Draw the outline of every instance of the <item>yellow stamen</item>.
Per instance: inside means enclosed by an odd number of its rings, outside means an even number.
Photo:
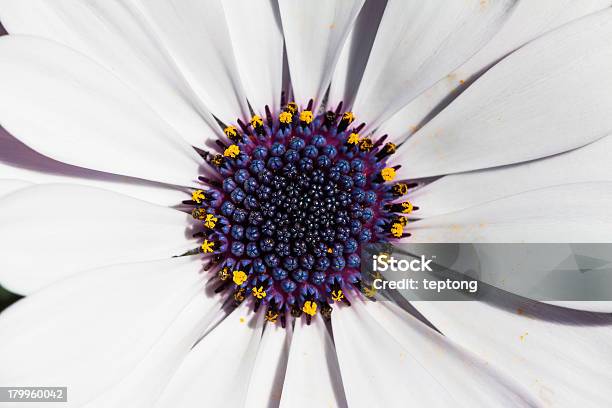
[[[351,133],[347,139],[347,143],[351,145],[355,145],[359,143],[359,135],[356,133]]]
[[[277,319],[278,319],[279,315],[278,313],[271,311],[273,310],[268,310],[265,315],[266,320],[271,323],[276,323]]]
[[[397,196],[402,196],[407,194],[408,192],[408,188],[407,184],[403,183],[399,183],[395,185],[394,185],[392,189],[393,193]]]
[[[245,299],[245,288],[241,288],[234,293],[234,297],[235,301],[240,302],[244,301]]]
[[[210,253],[214,252],[215,242],[213,241],[204,240],[204,241],[201,246],[201,248],[202,252],[206,253]]]
[[[394,168],[388,167],[389,168],[384,168],[381,172],[381,177],[382,177],[384,181],[389,181],[393,180],[396,176],[396,172]]]
[[[202,220],[205,218],[207,214],[205,210],[196,208],[192,211],[192,215],[194,219]]]
[[[389,142],[384,147],[384,151],[388,154],[392,154],[396,152],[397,146],[396,144]]]
[[[225,157],[236,158],[240,153],[240,149],[238,145],[234,144],[232,144],[224,151],[224,155]]]
[[[298,108],[297,104],[294,102],[289,102],[286,107],[286,110],[292,114],[294,114],[297,112]]]
[[[224,160],[223,156],[218,154],[219,155],[215,155],[211,160],[211,163],[216,166],[219,167],[223,165]]]
[[[306,110],[301,112],[299,117],[300,121],[306,124],[310,124],[313,121],[314,117],[313,113],[310,111]]]
[[[327,251],[329,254],[333,253],[333,249],[332,248],[328,248]]]
[[[234,126],[229,126],[224,129],[225,136],[226,135],[229,139],[234,140],[238,135],[237,128]]]
[[[342,120],[348,122],[349,124],[353,122],[355,119],[355,117],[353,113],[351,112],[345,112],[343,115]]]
[[[218,219],[216,216],[215,218],[213,214],[206,214],[206,218],[205,219],[204,224],[207,228],[211,229],[215,228]]]
[[[403,228],[404,228],[402,224],[398,222],[399,223],[394,223],[391,228],[390,231],[393,236],[397,238],[401,238],[403,234]]]
[[[254,128],[258,128],[263,126],[263,121],[261,117],[257,115],[254,115],[251,119],[250,123]]]
[[[287,125],[291,124],[293,119],[293,115],[289,112],[281,112],[279,115],[279,121],[283,124]]]
[[[229,268],[225,267],[223,269],[218,272],[218,278],[223,281],[227,280],[229,277]]]
[[[344,297],[343,291],[340,288],[339,290],[331,292],[332,298],[335,301],[342,301],[342,300]]]
[[[237,271],[233,271],[233,282],[237,285],[241,285],[246,281],[248,277],[246,273],[244,271],[236,270]]]
[[[360,150],[365,151],[369,151],[372,149],[373,145],[372,140],[368,138],[362,138],[364,139],[360,140],[359,145]]]
[[[396,217],[394,221],[395,222],[399,223],[403,226],[406,226],[408,222],[408,218],[404,217]]]
[[[364,295],[371,298],[375,296],[377,292],[377,289],[373,287],[364,287],[363,290]]]
[[[201,190],[197,190],[192,193],[192,200],[199,204],[204,200],[206,199],[206,197],[204,191]]]
[[[331,318],[331,315],[333,310],[331,306],[323,304],[321,308],[320,313],[324,318],[329,319]]]
[[[260,300],[265,298],[267,294],[266,293],[262,285],[259,287],[254,287],[252,288],[252,292],[253,296]]]
[[[402,213],[408,214],[412,212],[414,207],[413,208],[413,204],[409,202],[403,202],[402,204],[401,202],[402,209]]]
[[[302,307],[303,312],[311,316],[313,316],[316,314],[317,310],[317,304],[313,301],[306,301],[304,304],[303,309]]]

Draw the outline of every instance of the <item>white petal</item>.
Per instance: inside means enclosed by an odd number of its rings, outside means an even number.
[[[224,0],[223,3],[236,61],[247,97],[251,105],[256,112],[263,115],[265,105],[269,105],[273,109],[279,109],[283,74],[283,50],[284,42],[277,1],[269,0],[255,2],[248,0]]]
[[[203,145],[207,137],[211,136],[216,128],[212,116],[202,117],[194,107],[192,102],[185,93],[183,81],[168,62],[151,37],[124,4],[116,0],[55,0],[51,2],[46,0],[0,0],[0,19],[11,34],[20,34],[33,35],[56,41],[69,46],[94,59],[122,79],[186,140],[194,145]]]
[[[597,181],[612,181],[612,163],[610,159],[612,152],[612,137],[608,136],[586,146],[561,154],[534,161],[508,166],[465,173],[455,174],[443,177],[417,190],[411,196],[411,200],[420,208],[413,215],[425,218],[457,211],[508,196],[523,192],[561,184]]]
[[[588,0],[584,1],[566,0],[541,0],[536,2],[530,1],[520,1],[511,15],[495,37],[481,49],[478,53],[455,72],[457,84],[461,78],[466,79],[484,69],[521,46],[543,34],[567,23],[597,11],[610,7],[612,0]]]
[[[342,100],[347,106],[352,106],[353,102],[361,81],[383,13],[388,0],[366,0],[345,43],[336,66],[330,86],[329,100],[332,107],[333,107]]]
[[[299,104],[305,104],[312,98],[315,102],[315,108],[320,103],[330,83],[332,75],[346,39],[365,0],[313,0],[306,2],[295,0],[279,0],[280,11],[285,38],[292,85],[295,99]]]
[[[164,122],[130,89],[109,72],[89,59],[66,47],[50,41],[29,37],[11,35],[0,38],[0,64],[2,71],[0,78],[0,120],[6,130],[30,147],[42,154],[66,163],[96,170],[174,184],[190,185],[196,177],[201,160],[192,148],[175,134],[173,130]]]
[[[265,328],[249,384],[249,388],[245,403],[245,407],[257,408],[266,407],[272,408],[279,406],[286,369],[291,339],[291,327],[288,325],[286,329],[277,324],[268,324]]]
[[[129,398],[134,401],[141,397],[142,402],[130,406],[149,407],[159,390],[187,353],[219,303],[203,293],[205,279],[201,274],[201,262],[198,256],[179,259],[113,266],[83,273],[67,279],[18,302],[0,315],[0,328],[3,334],[0,340],[0,360],[4,369],[0,371],[0,383],[4,386],[20,384],[36,384],[42,386],[66,385],[69,390],[69,406],[81,406],[126,381],[145,382],[151,385],[145,394]]]
[[[341,372],[349,406],[365,407],[369,406],[402,407],[409,405],[440,407],[454,406],[454,398],[443,388],[420,362],[415,360],[411,353],[402,346],[379,325],[364,309],[359,300],[354,300],[354,308],[335,308],[332,319],[334,338]]]
[[[612,241],[612,182],[595,182],[560,185],[522,193],[452,213],[424,219],[410,224],[411,242],[457,243],[464,242],[487,242],[507,243],[516,242],[571,243],[582,242],[591,243]]]
[[[0,199],[0,245],[2,252],[0,259],[0,280],[7,289],[22,294],[29,293],[63,277],[88,269],[114,264],[167,258],[197,247],[197,243],[190,235],[190,215],[176,210],[151,204],[112,192],[89,187],[59,184],[39,185],[19,190]]]
[[[526,161],[555,154],[585,145],[612,132],[612,94],[606,90],[612,88],[612,49],[607,38],[612,36],[612,10],[608,9],[584,18],[551,32],[513,53],[482,76],[449,106],[402,145],[398,161],[411,164],[400,169],[398,177],[405,178],[424,177],[472,170]]]
[[[303,319],[296,321],[289,356],[288,366],[282,393],[280,407],[285,408],[330,407],[342,408],[347,406],[335,349],[325,324],[319,316],[312,321],[311,325],[307,326]]]
[[[410,229],[413,235],[408,239],[412,242],[436,242],[533,243],[576,243],[609,242],[612,238],[612,216],[608,210],[612,202],[612,182],[595,183],[582,183],[554,186],[510,196],[456,212],[428,218],[412,223]],[[479,258],[482,281],[491,285],[532,299],[528,284],[522,278],[527,272],[531,276],[530,281],[535,293],[540,293],[537,287],[549,279],[549,270],[558,269],[560,261],[553,258],[539,259],[540,264],[531,271],[521,270],[528,264],[518,261],[512,268],[513,274],[508,274],[508,249],[503,250],[504,257],[494,256],[493,249]],[[605,263],[612,260],[597,247],[567,246],[567,256],[579,255],[584,257],[601,259],[604,264],[602,271],[595,267],[592,274],[584,274],[574,263],[567,265],[574,273],[565,276],[565,287],[583,287],[593,293],[597,293],[601,300],[612,299],[612,292],[607,282]],[[563,301],[550,303],[578,309],[610,312],[612,302],[602,301]],[[531,252],[528,248],[518,247],[512,250],[514,258],[523,259],[522,251]]]
[[[529,389],[542,406],[570,407],[583,406],[603,407],[612,405],[612,396],[609,391],[612,378],[609,368],[612,363],[612,317],[608,315],[573,311],[528,301],[502,299],[498,297],[491,303],[471,301],[457,302],[412,302],[414,306],[447,337],[463,347],[478,355],[492,366],[499,367],[516,382]]]
[[[31,149],[10,135],[0,128],[0,177],[23,180],[31,184],[54,183],[76,184],[90,186],[110,190],[152,203],[167,206],[174,206],[189,198],[189,194],[183,188],[122,176],[81,168],[56,161],[40,154]]]
[[[13,192],[23,188],[31,185],[31,183],[22,180],[10,179],[6,179],[2,178],[4,179],[0,179],[0,197],[7,195]]]
[[[539,1],[521,1],[497,34],[482,49],[459,68],[444,78],[399,111],[392,117],[383,123],[377,131],[381,134],[388,134],[391,140],[403,141],[417,130],[438,107],[448,104],[448,99],[453,99],[460,90],[494,63],[516,49],[540,35],[561,25],[612,5],[612,0],[589,0],[585,1],[563,0],[541,0]]]
[[[612,313],[612,301],[547,301],[543,303],[558,306],[571,309],[588,311],[604,313]]]
[[[467,60],[494,36],[513,9],[516,0],[481,1],[477,0],[454,2],[435,0],[425,2],[412,0],[389,0],[383,16],[355,102],[353,109],[359,117],[368,123],[370,129],[374,129],[386,119],[390,117],[410,101]]]
[[[445,406],[527,406],[533,403],[530,394],[475,356],[467,352],[388,301],[376,302],[354,300],[353,307],[336,309],[332,318],[334,325],[334,337],[339,353],[339,359],[351,406],[392,406],[403,407],[407,405],[426,406],[441,404]]]
[[[176,68],[183,76],[194,93],[205,108],[226,123],[232,123],[239,117],[244,117],[248,115],[247,105],[232,49],[232,45],[221,0],[133,0],[134,7],[142,16],[161,46]]]
[[[89,408],[98,407],[102,408],[120,406],[127,406],[137,408],[150,408],[159,396],[163,388],[168,382],[183,360],[190,352],[193,346],[203,333],[214,325],[214,320],[225,313],[220,310],[223,297],[213,293],[205,294],[200,291],[189,303],[175,319],[155,345],[149,352],[146,358],[120,382],[116,384],[85,406]]]
[[[255,316],[245,302],[229,316],[225,320],[194,347],[175,374],[161,396],[155,407],[220,407],[224,406],[233,407],[243,406],[249,381],[262,334],[263,320],[263,313]]]

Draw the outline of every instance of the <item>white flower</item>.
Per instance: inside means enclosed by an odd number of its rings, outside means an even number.
[[[171,257],[201,245],[192,233],[193,217],[178,206],[199,183],[205,164],[194,148],[211,150],[226,124],[249,120],[252,112],[265,118],[267,104],[278,116],[283,91],[291,93],[303,112],[312,97],[315,111],[325,102],[334,107],[340,101],[367,125],[360,133],[401,144],[390,160],[401,165],[396,178],[420,183],[408,196],[418,209],[406,227],[411,242],[607,242],[612,236],[612,175],[610,163],[612,120],[612,12],[609,0],[427,0],[88,0],[0,0],[0,20],[11,35],[0,38],[0,123],[12,136],[0,134],[0,283],[25,297],[0,315],[0,386],[68,386],[69,406],[138,407],[330,406],[371,407],[437,406],[611,406],[612,320],[610,302],[563,304],[576,310],[508,297],[495,305],[479,302],[414,302],[404,309],[390,302],[364,302],[352,292],[352,307],[335,307],[329,325],[316,313],[310,322],[289,319],[286,328],[268,322],[245,301],[233,311],[222,308],[227,296],[210,293],[219,282],[202,271],[202,256]]]

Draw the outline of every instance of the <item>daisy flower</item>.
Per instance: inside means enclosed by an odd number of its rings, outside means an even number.
[[[609,157],[612,145],[612,2],[608,0],[308,0],[0,0],[0,20],[9,34],[0,38],[0,157],[0,283],[9,290],[27,296],[0,314],[0,386],[68,386],[68,407],[204,407],[611,406],[612,308],[609,302],[577,302],[549,305],[503,292],[492,302],[371,302],[372,288],[360,279],[360,250],[370,242],[607,242],[612,238],[612,176]]]

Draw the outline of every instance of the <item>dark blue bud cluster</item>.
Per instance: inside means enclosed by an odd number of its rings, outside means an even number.
[[[364,124],[353,128],[354,116],[350,111],[342,113],[341,107],[314,117],[311,101],[306,109],[299,111],[296,103],[289,103],[274,117],[267,106],[265,120],[255,114],[247,125],[239,120],[238,127],[229,126],[224,129],[227,140],[217,141],[221,154],[203,154],[211,166],[220,175],[219,179],[199,178],[211,187],[194,192],[192,200],[185,202],[193,207],[193,216],[204,224],[202,252],[210,255],[213,263],[218,265],[219,292],[230,288],[237,303],[252,296],[255,310],[265,306],[267,320],[284,322],[288,313],[297,316],[305,314],[308,320],[318,312],[325,316],[330,316],[334,302],[350,303],[348,298],[364,291],[360,278],[360,248],[365,243],[386,242],[408,236],[404,231],[407,221],[403,216],[414,209],[410,203],[396,201],[408,191],[406,183],[391,183],[399,166],[387,167],[386,162],[397,146],[391,143],[384,144],[385,136],[374,142],[358,135]]]

